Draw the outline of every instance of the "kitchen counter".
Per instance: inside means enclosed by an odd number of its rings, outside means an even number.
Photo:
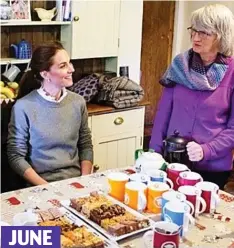
[[[124,108],[118,109],[110,106],[95,104],[89,103],[87,104],[87,108],[89,116],[94,115],[109,113],[123,111],[125,111],[149,105],[150,103],[149,101],[143,100],[136,106],[128,108]]]

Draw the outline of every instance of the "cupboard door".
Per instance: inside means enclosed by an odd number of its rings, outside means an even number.
[[[100,167],[100,171],[108,169],[112,169],[125,167],[134,165],[134,154],[136,149],[142,148],[142,128],[131,132],[119,135],[112,136],[95,139],[94,136],[94,164],[96,164]]]
[[[106,57],[117,56],[118,52],[119,19],[120,4],[120,0],[108,1],[96,1],[85,0],[81,1],[73,1],[72,4],[73,16],[71,37],[71,58],[74,59],[85,58]]]

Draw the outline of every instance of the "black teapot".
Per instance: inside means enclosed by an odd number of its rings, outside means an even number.
[[[173,135],[166,138],[163,142],[163,156],[167,163],[181,163],[186,165],[190,167],[191,165],[191,161],[189,161],[189,158],[187,152],[186,146],[189,141],[190,143],[190,140],[186,138],[179,135],[179,131],[177,130],[175,130]]]

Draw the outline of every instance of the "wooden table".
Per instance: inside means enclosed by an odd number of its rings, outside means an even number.
[[[68,199],[97,190],[107,193],[108,187],[106,175],[111,171],[105,171],[107,172],[93,174],[89,176],[85,176],[77,178],[73,178],[48,184],[48,185],[33,187],[1,194],[1,220],[11,224],[13,216],[17,213],[22,212],[29,208],[35,208],[46,209],[54,205],[58,204],[60,200]],[[216,211],[224,216],[222,220],[215,219],[210,215],[201,215],[196,220],[197,225],[191,227],[186,237],[185,242],[181,242],[181,247],[198,247],[202,248],[215,247],[219,248],[234,247],[234,197],[222,191],[220,193],[221,200],[219,206]],[[120,247],[144,248],[143,240],[142,238],[143,234],[119,242]],[[218,235],[223,235],[227,233],[226,237],[214,240],[211,239]],[[225,219],[225,216],[231,219]]]

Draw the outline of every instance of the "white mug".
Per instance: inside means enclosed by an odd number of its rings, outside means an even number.
[[[16,226],[37,226],[38,217],[37,214],[30,212],[21,212],[23,213],[19,213],[15,215],[14,214],[13,221],[13,225]]]
[[[17,76],[20,72],[20,69],[15,65],[11,65],[9,69],[9,64],[10,66],[9,62],[6,66],[5,73],[4,71],[3,76],[5,76],[8,80],[12,82],[13,81],[14,81]]]

